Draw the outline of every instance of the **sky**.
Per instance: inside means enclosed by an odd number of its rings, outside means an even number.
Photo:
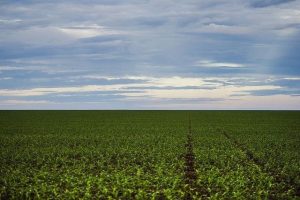
[[[227,109],[300,110],[300,0],[142,0],[50,0],[0,0],[0,109],[154,109],[201,109],[210,110]]]

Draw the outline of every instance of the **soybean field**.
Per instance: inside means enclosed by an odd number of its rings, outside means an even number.
[[[0,199],[300,199],[300,111],[295,111],[0,111]]]

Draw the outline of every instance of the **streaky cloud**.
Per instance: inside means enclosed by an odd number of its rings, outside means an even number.
[[[250,2],[251,6],[252,6],[256,8],[261,8],[270,6],[274,6],[276,5],[292,2],[296,0],[250,0],[251,4]]]

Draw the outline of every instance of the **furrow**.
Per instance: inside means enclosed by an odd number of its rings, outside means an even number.
[[[300,190],[299,185],[296,184],[294,180],[288,180],[288,181],[283,177],[278,174],[275,169],[268,169],[267,167],[267,163],[255,156],[253,152],[250,150],[244,145],[239,142],[227,133],[224,131],[220,132],[230,141],[234,144],[234,146],[244,152],[247,157],[248,160],[251,161],[259,167],[265,173],[272,177],[274,181],[278,184],[284,184],[284,186],[283,190],[287,191],[288,190],[293,189],[295,193],[295,195],[299,197],[300,195]],[[270,197],[272,200],[274,196],[275,199],[276,193],[276,192],[272,192]]]

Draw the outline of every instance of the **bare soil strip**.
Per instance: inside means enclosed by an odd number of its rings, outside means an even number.
[[[186,191],[185,199],[193,199],[193,195],[195,198],[195,196],[199,197],[200,196],[206,199],[209,195],[206,188],[197,185],[197,175],[195,165],[195,155],[193,151],[193,140],[192,135],[191,120],[189,117],[189,124],[187,136],[187,141],[185,145],[186,149],[186,152],[184,156],[185,164],[184,172],[185,174],[185,182],[188,186],[187,190]]]
[[[193,150],[192,134],[191,127],[191,121],[189,117],[189,124],[187,136],[187,143],[185,144],[186,150],[186,152],[184,156],[185,164],[184,172],[185,174],[185,182],[188,186],[186,193],[185,199],[192,199],[193,190],[195,190],[195,183],[197,179],[197,176],[195,168],[195,156]]]
[[[261,168],[262,171],[266,173],[273,178],[276,183],[281,184],[283,183],[285,187],[283,189],[286,191],[292,188],[294,189],[295,193],[295,195],[299,197],[300,195],[300,189],[299,185],[296,184],[295,180],[284,177],[277,173],[276,174],[276,170],[268,169],[266,163],[254,155],[255,154],[244,145],[240,143],[224,131],[220,132],[238,148],[246,154],[247,158]],[[271,194],[270,198],[273,199],[272,197],[276,196],[276,191],[272,193]]]
[[[189,130],[187,135],[186,152],[185,157],[184,155],[185,163],[185,179],[187,184],[192,185],[195,181],[197,178],[195,167],[195,156],[193,152],[193,146],[191,130],[191,122],[189,119]]]

